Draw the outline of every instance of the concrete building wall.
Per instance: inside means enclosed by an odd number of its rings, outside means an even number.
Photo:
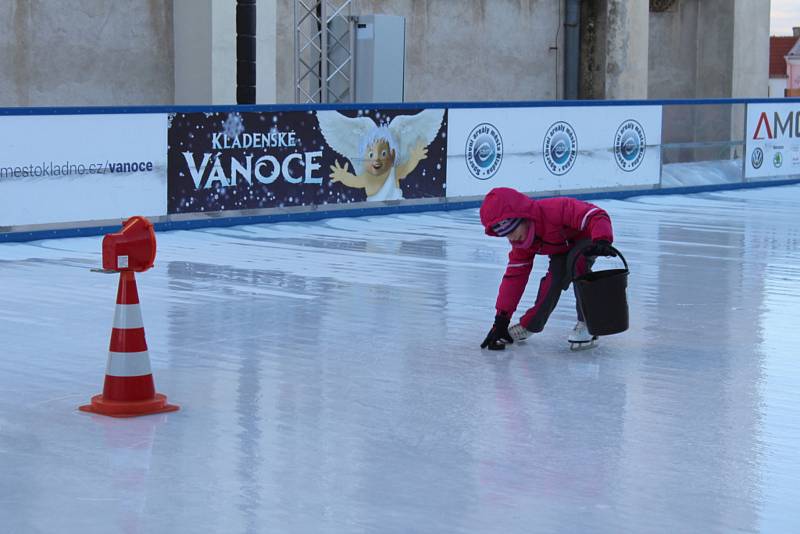
[[[235,1],[227,1],[213,0],[212,5],[211,49],[212,87],[212,104],[236,104],[236,16]]]
[[[267,104],[277,102],[277,87],[278,83],[277,70],[278,58],[285,53],[277,49],[277,34],[279,26],[278,9],[276,0],[270,0],[266,2],[257,2],[257,13],[256,74],[256,102]]]
[[[648,3],[637,0],[609,0],[607,8],[607,32],[605,78],[605,99],[647,99],[648,89],[649,11]]]
[[[764,0],[677,0],[672,8],[664,12],[650,13],[649,28],[650,32],[648,97],[652,99],[763,97],[768,96],[769,2]],[[738,119],[739,110],[724,106],[672,106],[665,110],[663,129],[664,142],[726,141],[732,138],[741,138],[743,126]],[[688,159],[720,158],[720,149],[689,150],[679,149],[665,152],[665,161],[684,161]]]
[[[0,106],[211,104],[235,102],[235,0],[0,0]],[[583,0],[581,53],[593,53],[592,70],[582,70],[581,93],[587,98],[693,98],[767,95],[768,0],[676,0],[674,7],[663,13],[649,13],[644,0]],[[392,14],[406,17],[405,99],[409,101],[551,100],[563,96],[563,0],[353,0],[353,14]],[[257,79],[258,103],[294,103],[294,0],[262,0],[258,2]],[[676,124],[694,124],[694,110],[676,111]],[[585,25],[591,6],[603,6],[593,28]],[[710,125],[712,131],[730,131],[716,123]]]
[[[764,97],[768,95],[769,64],[768,60],[770,51],[769,37],[770,17],[769,0],[736,0],[734,9],[733,46],[733,66],[732,70],[733,82],[732,97]]]
[[[579,96],[583,99],[646,99],[648,92],[649,9],[647,3],[636,0],[581,0],[581,46]]]
[[[701,51],[698,44],[698,34],[700,30],[700,6],[698,0],[678,0],[672,9],[662,12],[651,12],[649,23],[650,44],[648,55],[649,74],[648,85],[648,99],[696,98],[698,90],[697,79],[701,61]],[[683,142],[695,141],[694,125],[697,120],[697,109],[692,106],[671,106],[664,109],[662,132],[662,141],[666,143]],[[666,162],[691,160],[694,156],[694,151],[682,149],[669,149],[662,154]]]
[[[174,10],[175,90],[175,105],[199,105],[208,104],[219,105],[236,104],[236,3],[232,0],[173,0]],[[256,80],[257,86],[256,103],[275,103],[276,73],[276,3],[272,0],[257,2],[256,15]]]
[[[174,80],[174,103],[187,105],[191,104],[210,103],[213,97],[212,82],[213,72],[211,68],[212,58],[212,37],[211,33],[212,21],[211,0],[174,0],[174,53],[175,57]]]
[[[769,38],[770,16],[770,0],[736,0],[734,7],[734,15],[732,49],[732,65],[731,72],[732,80],[731,97],[743,98],[752,97],[769,97],[769,61],[770,47]],[[743,106],[734,106],[731,112],[731,139],[743,140],[745,125]],[[735,156],[744,150],[738,147],[734,152]]]
[[[733,58],[735,10],[736,0],[693,0],[698,2],[697,68],[694,98],[726,98],[732,96],[733,85]],[[730,139],[731,127],[731,108],[724,106],[705,106],[694,109],[695,117],[693,123],[694,141],[726,141]],[[720,159],[720,150],[711,149],[706,151],[695,150],[695,159]],[[679,130],[686,125],[669,125]]]
[[[579,99],[601,99],[605,97],[605,79],[607,51],[607,5],[605,1],[589,0],[581,0],[580,35],[580,54]]]
[[[217,0],[173,0],[174,9],[175,89],[174,103],[182,105],[227,104],[236,104],[236,3]]]
[[[732,93],[733,67],[734,28],[735,18],[734,14],[735,3],[739,0],[692,0],[698,2],[697,51],[697,71],[695,81],[695,89],[693,97],[702,98],[721,98],[730,97]],[[677,62],[680,58],[671,59]]]
[[[49,106],[160,105],[172,103],[174,90],[173,73],[172,2],[160,0],[91,1],[85,0],[0,0],[0,106]]]
[[[695,98],[698,61],[697,38],[698,30],[698,16],[699,8],[697,0],[684,0],[679,2],[676,8],[670,11],[651,13],[649,23],[649,33],[650,37],[648,67],[649,71],[648,90],[648,97],[657,99],[664,98]]]
[[[648,98],[697,98],[762,97],[767,95],[769,44],[769,0],[677,0],[674,8],[665,12],[651,13],[649,25],[650,34]]]
[[[559,14],[563,15],[563,0],[473,0],[354,0],[353,14],[387,14],[404,16],[406,20],[406,56],[404,92],[406,101],[552,100],[561,96],[563,64],[561,56],[563,35]],[[276,60],[279,83],[277,94],[279,103],[293,102],[293,0],[279,0],[277,38],[279,51]]]

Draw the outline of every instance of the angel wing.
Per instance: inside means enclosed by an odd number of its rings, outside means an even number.
[[[412,149],[420,143],[427,147],[435,138],[439,131],[444,115],[444,109],[427,109],[415,115],[400,115],[395,117],[388,126],[398,145],[398,153],[396,157],[396,164],[401,164],[406,161]]]
[[[376,127],[376,123],[369,117],[359,117],[353,118],[347,117],[335,111],[317,111],[316,113],[321,132],[327,144],[337,152],[349,160],[355,169],[359,169],[364,156],[360,152],[360,142],[363,137]]]

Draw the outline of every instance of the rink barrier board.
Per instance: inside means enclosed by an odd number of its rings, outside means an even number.
[[[735,99],[590,101],[547,101],[395,103],[250,105],[196,106],[63,107],[15,108],[0,108],[0,116],[39,116],[117,114],[176,113],[227,111],[246,112],[316,111],[325,110],[350,110],[391,108],[397,110],[427,108],[450,109],[468,109],[472,108],[493,109],[527,107],[564,107],[681,106],[755,104],[791,104],[800,102],[800,98],[771,99],[763,98],[735,98]],[[317,205],[301,206],[301,210],[288,213],[262,213],[271,209],[249,215],[223,215],[224,212],[195,214],[196,218],[185,219],[175,215],[160,214],[151,217],[158,231],[289,221],[307,221],[338,217],[350,217],[385,214],[464,209],[478,206],[481,200],[463,200],[439,198],[433,203],[385,204],[353,208],[345,205],[332,209],[322,209]],[[763,181],[749,181],[709,185],[638,189],[561,192],[546,191],[536,195],[542,198],[564,194],[583,199],[616,198],[655,194],[681,194],[758,187],[765,187],[798,183],[800,179],[768,179]],[[0,228],[0,242],[15,242],[42,239],[98,235],[117,230],[118,226],[107,219],[95,224],[90,220],[66,222],[55,225],[61,227],[42,229],[44,225],[32,224],[30,230],[24,229],[24,225]]]
[[[204,228],[219,228],[243,225],[285,222],[304,222],[335,218],[346,218],[393,214],[450,211],[478,208],[482,199],[459,201],[442,201],[434,203],[414,204],[402,204],[329,210],[300,211],[291,213],[280,213],[223,217],[209,217],[180,220],[157,221],[162,217],[153,217],[155,231],[189,230]],[[618,200],[641,196],[660,195],[679,195],[745,189],[761,188],[800,184],[800,178],[793,179],[738,183],[648,189],[567,194],[572,197],[583,200]],[[0,243],[97,236],[119,231],[120,224],[110,225],[0,233]],[[532,198],[550,198],[561,194],[537,195]]]

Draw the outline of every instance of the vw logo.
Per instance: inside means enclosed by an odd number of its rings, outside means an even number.
[[[751,164],[754,169],[758,169],[762,166],[764,159],[764,155],[763,151],[759,146],[753,150],[751,157]]]

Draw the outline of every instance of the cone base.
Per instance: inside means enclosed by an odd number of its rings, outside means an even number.
[[[93,396],[91,400],[91,404],[83,405],[78,408],[82,411],[89,412],[109,416],[122,418],[176,411],[180,406],[167,404],[167,399],[165,395],[157,393],[153,398],[143,401],[113,401],[104,399],[102,394]]]

